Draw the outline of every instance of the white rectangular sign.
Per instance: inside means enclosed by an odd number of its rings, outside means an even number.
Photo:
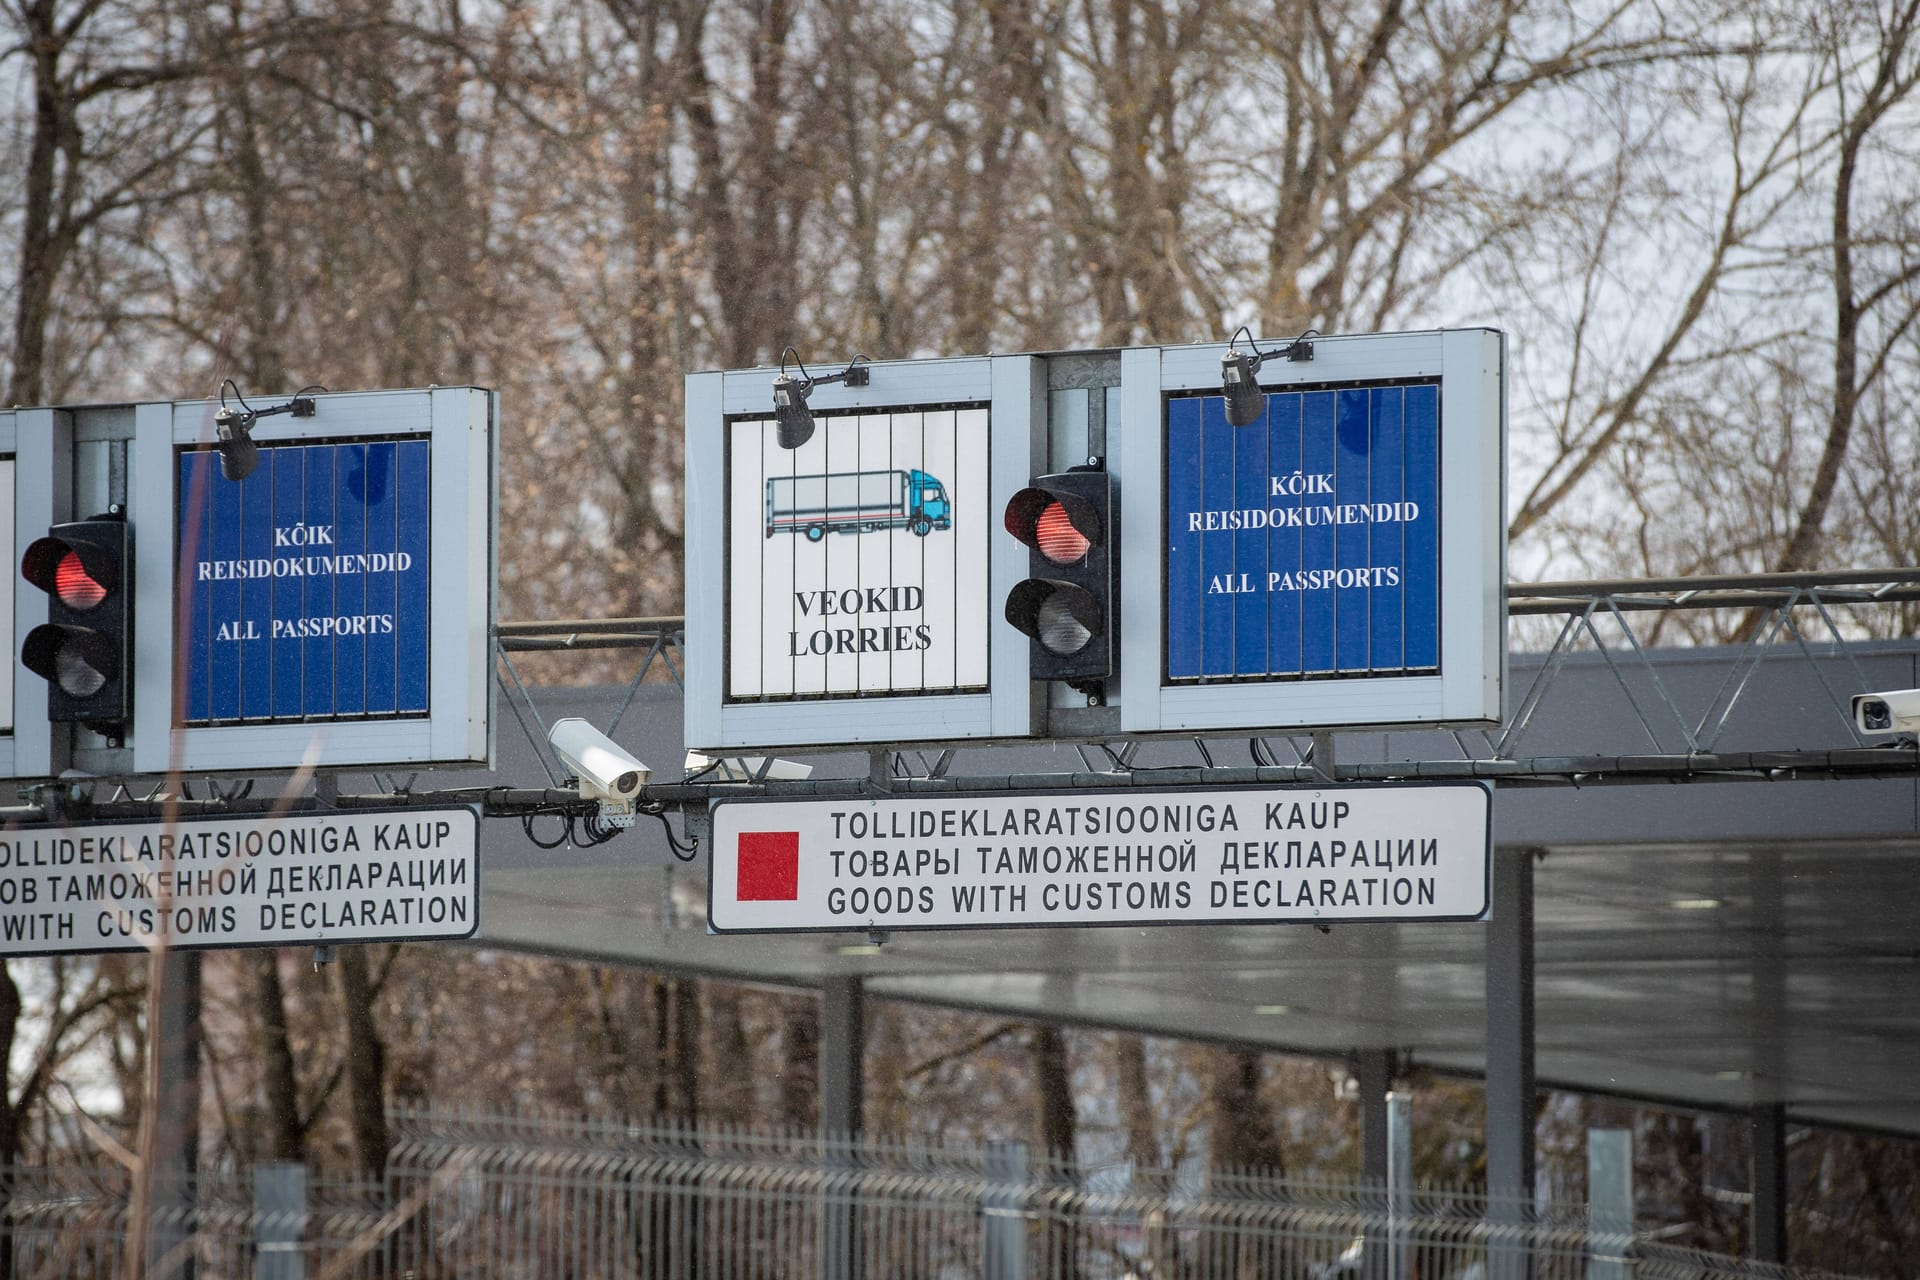
[[[0,832],[0,955],[94,953],[168,947],[276,946],[466,938],[477,932],[479,915],[478,816],[473,809],[456,807],[373,813],[310,813],[24,828]]]
[[[846,694],[916,694],[986,688],[987,680],[987,407],[822,415],[812,439],[796,450],[779,449],[772,419],[737,420],[729,425],[728,696],[734,700]]]
[[[708,923],[715,933],[1215,923],[1478,920],[1488,912],[1492,793],[1483,783],[1169,791],[1129,790],[816,801],[725,801],[714,804]]]

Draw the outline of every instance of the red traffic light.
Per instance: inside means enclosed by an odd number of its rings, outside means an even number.
[[[107,588],[92,577],[87,571],[78,553],[69,551],[60,561],[55,573],[55,590],[61,601],[72,608],[85,610],[96,607],[106,596]]]
[[[1069,565],[1083,560],[1094,547],[1104,545],[1105,535],[1100,514],[1095,504],[1082,495],[1034,485],[1020,490],[1009,501],[1004,518],[1005,527],[1018,539],[1056,565]]]
[[[22,574],[26,580],[70,609],[85,611],[95,608],[119,585],[119,557],[113,549],[92,543],[71,541],[60,536],[47,536],[36,540],[28,546],[22,560]]]
[[[82,722],[115,742],[123,739],[130,722],[132,696],[131,651],[132,602],[127,591],[132,566],[130,531],[124,519],[108,516],[56,525],[26,548],[20,564],[24,580],[47,594],[47,620],[26,633],[19,656],[24,667],[47,681],[47,717],[50,722]]]
[[[1117,504],[1111,475],[1095,465],[1037,477],[1009,499],[1004,512],[1004,527],[1029,549],[1029,576],[1012,587],[1005,598],[1004,615],[1010,625],[1030,638],[1029,674],[1035,680],[1061,680],[1086,693],[1092,706],[1105,702],[1104,681],[1114,673],[1117,650]]]

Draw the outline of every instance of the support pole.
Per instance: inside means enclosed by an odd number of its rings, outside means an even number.
[[[1632,1138],[1629,1130],[1596,1128],[1588,1130],[1589,1236],[1588,1280],[1629,1280],[1631,1273],[1630,1250],[1634,1228],[1634,1202]]]
[[[1361,1126],[1363,1210],[1370,1216],[1389,1211],[1391,1199],[1389,1185],[1390,1166],[1389,1095],[1393,1066],[1393,1051],[1385,1049],[1357,1049],[1354,1060]],[[1365,1230],[1365,1275],[1372,1280],[1390,1280],[1388,1235],[1376,1222]]]
[[[1777,1103],[1755,1105],[1751,1110],[1752,1257],[1754,1261],[1781,1264],[1788,1263],[1788,1181],[1785,1107]]]
[[[1786,1128],[1787,1076],[1781,1029],[1789,1025],[1787,958],[1784,950],[1782,860],[1778,850],[1756,850],[1748,854],[1752,947],[1753,1008],[1750,1013],[1750,1060],[1753,1077],[1750,1101],[1752,1258],[1756,1261],[1783,1264],[1789,1260]]]
[[[1393,1280],[1409,1280],[1412,1275],[1411,1220],[1414,1214],[1414,1177],[1412,1153],[1411,1095],[1401,1092],[1388,1095],[1388,1172],[1390,1237],[1390,1274]]]
[[[1506,848],[1494,851],[1491,917],[1487,937],[1486,1119],[1489,1215],[1496,1228],[1489,1246],[1489,1280],[1524,1280],[1530,1274],[1528,1230],[1533,1216],[1536,1081],[1535,1072],[1533,890],[1534,850]]]
[[[1355,1061],[1362,1133],[1362,1179],[1372,1187],[1386,1184],[1389,1171],[1389,1139],[1388,1096],[1391,1088],[1394,1054],[1391,1049],[1361,1049],[1356,1052]]]
[[[201,956],[197,951],[156,951],[152,963],[159,982],[159,1029],[148,1053],[158,1056],[156,1097],[151,1098],[153,1134],[147,1276],[151,1280],[191,1280],[195,1273],[193,1249],[201,1074]]]
[[[828,1139],[857,1139],[861,1134],[863,1101],[864,994],[862,981],[858,976],[832,975],[823,981],[820,1041],[820,1129]]]
[[[862,1273],[858,1195],[857,1142],[862,1132],[864,1020],[863,980],[853,975],[832,975],[823,981],[819,1047],[820,1065],[820,1129],[831,1171],[824,1199],[821,1236],[822,1274],[830,1280],[858,1280]]]

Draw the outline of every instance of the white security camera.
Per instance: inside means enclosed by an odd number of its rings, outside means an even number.
[[[560,760],[576,777],[581,797],[619,805],[629,805],[650,779],[651,772],[648,767],[582,718],[570,717],[557,720],[549,731],[549,743]]]
[[[1920,688],[1853,695],[1851,702],[1853,720],[1860,732],[1870,734],[1920,732]]]

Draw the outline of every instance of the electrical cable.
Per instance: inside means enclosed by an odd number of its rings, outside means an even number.
[[[699,841],[697,836],[691,838],[688,843],[682,844],[675,836],[666,813],[665,804],[642,805],[637,811],[656,817],[661,821],[664,834],[670,849],[676,859],[682,862],[692,862],[698,853]]]
[[[567,844],[572,837],[574,820],[563,812],[547,810],[523,814],[523,828],[528,839],[535,847],[545,850],[557,849]],[[540,839],[534,832],[534,821],[543,811],[563,819],[563,824],[559,836],[551,842]]]

